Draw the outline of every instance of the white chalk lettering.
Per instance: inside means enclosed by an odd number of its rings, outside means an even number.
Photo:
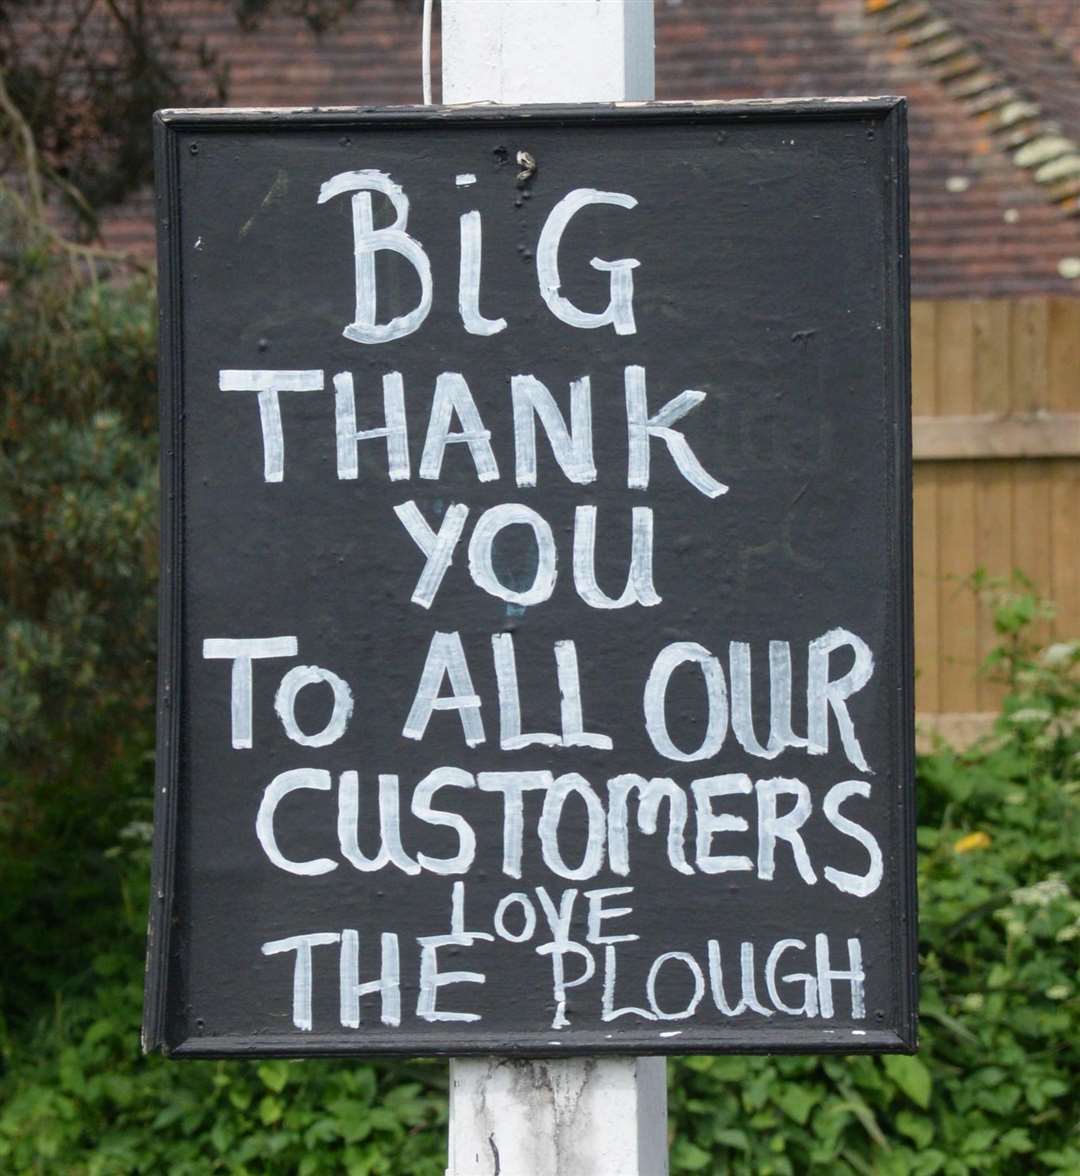
[[[799,831],[809,818],[812,807],[809,789],[801,780],[787,778],[771,778],[756,783],[758,815],[758,878],[765,880],[773,880],[775,869],[775,845],[778,840],[785,840],[791,848],[799,874],[807,884],[815,884],[817,880],[802,837]],[[777,812],[777,800],[783,794],[797,797],[794,806],[782,816]]]
[[[404,737],[415,740],[423,739],[432,713],[436,710],[457,710],[461,720],[465,741],[468,746],[475,746],[486,741],[480,712],[481,701],[474,688],[459,634],[435,632],[432,638],[416,694],[402,732]],[[444,676],[449,679],[453,694],[445,697],[440,696]]]
[[[817,1015],[818,1007],[816,978],[808,973],[793,973],[781,977],[783,983],[803,983],[803,1003],[799,1006],[788,1006],[781,998],[777,989],[777,971],[782,956],[789,950],[806,950],[806,944],[800,939],[783,939],[775,944],[768,956],[765,971],[767,989],[770,999],[778,1011],[793,1016],[813,1017]]]
[[[544,863],[552,872],[570,880],[580,880],[594,878],[603,865],[606,830],[604,807],[590,784],[579,774],[569,773],[556,778],[546,794],[538,829]],[[580,865],[574,868],[567,865],[559,848],[558,829],[566,801],[571,794],[580,796],[586,806],[587,824],[586,844]]]
[[[414,501],[410,500],[393,508],[395,513],[425,557],[425,564],[411,598],[412,602],[429,609],[452,562],[455,549],[463,531],[469,510],[465,504],[453,504],[447,509],[436,533],[421,514]]]
[[[735,1007],[728,1004],[724,990],[721,951],[718,941],[710,939],[707,944],[711,996],[718,1010],[725,1016],[738,1016],[748,1009],[768,1018],[773,1015],[773,1011],[766,1008],[757,997],[754,969],[754,948],[752,943],[743,941],[740,948],[741,980],[741,996]]]
[[[353,710],[354,700],[347,683],[333,672],[317,666],[298,666],[289,670],[283,677],[275,696],[274,706],[287,737],[301,746],[312,747],[328,746],[339,740],[344,734]],[[322,729],[314,734],[306,734],[298,725],[295,714],[296,700],[302,688],[324,682],[331,688],[333,699],[331,715]]]
[[[315,876],[327,873],[337,868],[338,863],[328,858],[318,858],[301,861],[294,861],[285,857],[279,849],[275,829],[275,817],[280,802],[292,792],[303,789],[322,791],[330,791],[332,787],[330,772],[321,769],[301,768],[283,772],[274,778],[264,791],[256,817],[256,836],[267,857],[275,866],[289,873],[301,876]]]
[[[646,995],[649,1006],[658,1020],[683,1020],[693,1016],[705,993],[705,979],[700,967],[692,955],[684,952],[673,951],[664,954],[655,959],[649,971],[646,983]],[[662,1009],[657,1001],[656,988],[662,967],[670,961],[676,961],[684,965],[692,978],[693,992],[684,1009],[669,1012]]]
[[[560,736],[553,733],[541,732],[522,733],[522,721],[516,662],[512,635],[508,633],[493,634],[491,640],[496,674],[500,713],[500,747],[505,750],[515,750],[534,745],[549,746],[561,746],[562,742]]]
[[[574,908],[579,891],[575,888],[564,889],[560,892],[558,908],[556,907],[546,889],[542,886],[536,888],[536,894],[555,943],[568,943]]]
[[[355,302],[354,321],[344,328],[343,335],[359,343],[374,344],[405,337],[419,328],[428,316],[432,301],[432,278],[430,262],[421,244],[406,232],[410,200],[386,172],[367,169],[339,173],[321,185],[317,203],[322,204],[342,193],[353,192],[351,200],[355,266]],[[410,263],[420,283],[420,300],[413,310],[384,324],[376,324],[376,280],[375,255],[380,249],[395,253]],[[394,210],[394,222],[387,227],[375,229],[371,193],[378,191],[388,198]]]
[[[728,718],[727,692],[723,671],[717,658],[701,645],[694,642],[676,642],[667,646],[657,655],[647,681],[644,696],[644,710],[647,731],[655,749],[667,758],[683,762],[689,762],[711,758],[719,751],[727,734]],[[666,698],[669,682],[673,672],[685,664],[697,665],[701,668],[706,688],[708,711],[707,729],[699,747],[692,752],[684,752],[674,745],[668,731],[666,713]]]
[[[562,747],[588,747],[604,750],[612,750],[613,740],[605,734],[585,731],[582,704],[580,679],[576,646],[572,640],[556,641],[554,648],[560,697]]]
[[[521,503],[506,503],[488,509],[479,517],[470,540],[468,557],[470,573],[476,585],[493,596],[508,602],[524,606],[536,605],[549,599],[555,588],[557,559],[553,534],[550,525],[535,511]],[[493,547],[496,538],[503,529],[515,525],[525,525],[532,530],[537,552],[537,564],[532,583],[527,589],[519,590],[502,582],[495,572],[493,564]]]
[[[396,371],[385,374],[382,379],[385,426],[358,431],[355,393],[352,373],[340,372],[333,377],[335,392],[335,418],[337,465],[337,475],[340,480],[356,480],[359,474],[359,445],[360,441],[386,438],[388,459],[388,476],[390,481],[408,480],[411,472],[402,375]]]
[[[433,808],[431,802],[439,790],[446,787],[474,790],[476,782],[472,774],[461,769],[450,767],[439,767],[427,774],[416,787],[412,798],[411,810],[414,816],[428,824],[452,829],[458,836],[458,851],[452,858],[437,858],[421,853],[417,853],[417,860],[423,869],[439,874],[447,875],[468,872],[474,860],[476,845],[475,833],[464,817],[459,814]]]
[[[552,448],[555,459],[565,475],[572,482],[583,485],[595,482],[597,474],[593,454],[590,379],[586,376],[571,383],[571,426],[568,430],[564,419],[548,388],[532,375],[515,375],[511,380],[514,421],[516,479],[518,487],[533,487],[537,483],[536,421],[539,417]]]
[[[374,872],[391,863],[408,875],[420,874],[421,866],[403,850],[400,833],[399,778],[392,774],[379,774],[379,815],[380,849],[374,858],[367,857],[360,849],[358,842],[359,820],[359,776],[355,770],[342,772],[339,780],[337,833],[342,854],[353,867],[362,872]]]
[[[279,393],[286,391],[321,391],[324,386],[324,374],[322,370],[234,370],[219,370],[219,390],[224,391],[257,391],[264,459],[264,481],[271,483],[284,481],[284,440],[279,398]]]
[[[795,737],[791,730],[791,699],[792,693],[790,647],[786,642],[770,641],[769,646],[770,674],[770,733],[768,743],[764,748],[758,741],[753,727],[750,647],[748,643],[732,641],[729,645],[730,703],[732,731],[740,744],[748,753],[764,759],[773,759],[788,746],[805,746],[806,740]]]
[[[832,980],[846,980],[850,982],[852,1017],[857,1020],[865,1019],[865,974],[863,970],[861,944],[858,938],[847,938],[849,966],[847,971],[834,970],[831,966],[828,938],[824,933],[818,933],[815,937],[815,949],[817,976],[817,991],[821,1017],[830,1018],[834,1015]]]
[[[790,643],[782,641],[769,641],[770,677],[770,746],[801,748],[807,745],[806,738],[795,735],[792,729],[792,676]]]
[[[537,249],[537,269],[540,293],[552,313],[562,321],[577,328],[592,329],[611,324],[618,335],[628,335],[636,332],[633,308],[633,270],[641,263],[629,258],[609,262],[595,257],[590,261],[591,268],[610,274],[609,302],[604,311],[596,313],[581,310],[562,295],[558,256],[562,237],[572,218],[582,209],[592,204],[612,205],[630,210],[637,206],[636,198],[623,193],[606,192],[580,187],[570,192],[557,203],[549,215],[542,230]]]
[[[480,1014],[437,1009],[438,990],[445,986],[466,983],[485,985],[487,977],[482,973],[462,970],[440,973],[438,966],[438,951],[445,947],[469,947],[477,940],[493,940],[493,934],[481,932],[469,932],[464,929],[464,883],[459,881],[453,884],[452,895],[451,929],[449,934],[417,938],[421,951],[419,986],[416,1015],[427,1022],[469,1022],[481,1020]]]
[[[531,939],[535,931],[537,920],[535,908],[528,896],[521,892],[514,892],[503,897],[497,905],[493,921],[496,933],[503,939],[511,943],[519,944]],[[513,906],[520,906],[522,916],[522,925],[520,930],[516,932],[510,930],[506,924],[506,918],[509,911]]]
[[[434,396],[418,475],[423,479],[438,480],[441,476],[443,460],[447,444],[467,444],[480,482],[496,480],[499,476],[498,466],[490,441],[490,432],[484,425],[470,390],[463,376],[455,372],[443,372],[437,377]],[[451,421],[455,414],[463,425],[460,431],[451,432]]]
[[[507,328],[506,318],[488,319],[479,310],[482,252],[482,219],[479,210],[472,210],[460,216],[459,312],[466,332],[480,336],[492,336]]]
[[[715,797],[749,794],[754,790],[750,778],[743,774],[729,774],[693,780],[692,788],[696,804],[696,865],[701,872],[709,874],[753,870],[753,863],[750,858],[742,855],[712,855],[712,842],[715,835],[726,832],[746,832],[749,826],[746,819],[726,813],[714,813],[711,800]]]
[[[883,855],[877,839],[863,827],[840,814],[840,805],[850,796],[871,797],[871,787],[869,783],[850,779],[833,786],[826,795],[823,804],[823,812],[830,824],[840,832],[857,841],[868,853],[870,860],[869,869],[865,875],[857,875],[828,866],[823,870],[826,880],[845,893],[865,897],[877,891],[883,876]]]
[[[565,1028],[570,1022],[566,1016],[567,990],[587,983],[595,973],[596,963],[590,950],[577,942],[567,940],[559,942],[547,943],[535,949],[539,955],[551,957],[553,994],[555,999],[555,1013],[551,1024],[554,1029]],[[565,960],[566,955],[575,955],[584,961],[582,973],[573,979],[567,979]]]
[[[604,907],[605,899],[633,893],[633,887],[616,887],[586,891],[584,896],[588,903],[588,924],[587,942],[598,945],[604,945],[637,940],[641,937],[634,933],[612,934],[602,934],[602,925],[606,920],[624,917],[633,913],[632,907]]]
[[[670,427],[706,399],[704,392],[688,390],[671,400],[650,417],[648,411],[645,368],[631,365],[625,368],[625,395],[629,448],[627,485],[631,488],[648,488],[650,480],[650,439],[657,438],[664,442],[680,473],[698,491],[712,499],[727,492],[729,487],[715,479],[704,470],[683,434]]]
[[[381,963],[379,980],[360,983],[359,978],[359,935],[355,929],[342,930],[339,969],[339,1019],[343,1028],[357,1028],[361,1025],[360,1008],[360,997],[379,994],[381,1005],[380,1021],[383,1025],[395,1027],[401,1024],[400,957],[398,935],[384,932],[381,936]]]
[[[640,831],[647,835],[655,835],[658,825],[660,804],[667,800],[668,808],[667,853],[670,866],[682,874],[692,874],[693,870],[686,860],[684,839],[688,808],[685,793],[670,778],[655,778],[648,780],[637,774],[621,774],[608,781],[608,846],[609,862],[612,872],[626,877],[630,871],[628,836],[628,805],[630,794],[635,791],[638,796],[637,824]]]
[[[600,609],[620,609],[635,604],[654,606],[662,602],[655,588],[653,578],[653,512],[651,508],[637,507],[632,508],[631,553],[627,582],[621,595],[617,598],[610,597],[599,588],[596,577],[595,556],[597,507],[590,505],[578,505],[575,511],[573,566],[575,587],[582,599],[592,607]]]
[[[312,1030],[312,948],[337,943],[340,937],[338,933],[327,932],[303,934],[265,943],[261,947],[262,955],[267,956],[295,951],[296,955],[293,973],[293,987],[292,1018],[294,1026],[301,1031]]]
[[[864,772],[872,771],[865,759],[846,705],[846,700],[866,685],[873,674],[874,660],[869,646],[860,638],[844,629],[834,629],[811,642],[809,649],[807,702],[808,712],[808,750],[810,755],[822,755],[828,753],[830,708],[836,720],[844,750],[850,762]],[[854,656],[852,667],[839,679],[829,679],[830,654],[845,646],[850,646]]]
[[[203,659],[224,659],[232,661],[230,688],[231,744],[234,749],[247,749],[253,746],[253,660],[265,658],[294,657],[298,652],[298,641],[296,636],[236,639],[222,638],[208,638],[203,641]]]
[[[627,1015],[637,1016],[647,1020],[657,1020],[656,1014],[648,1010],[634,1006],[615,1007],[615,987],[617,976],[617,965],[616,948],[611,944],[605,947],[604,976],[602,992],[601,1017],[603,1022],[609,1022]]]
[[[477,783],[480,791],[503,793],[503,872],[512,878],[521,879],[524,820],[523,794],[528,791],[545,791],[553,785],[553,774],[548,771],[509,771],[505,772],[482,772],[477,774]]]

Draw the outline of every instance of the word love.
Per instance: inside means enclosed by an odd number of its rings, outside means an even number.
[[[847,759],[862,771],[870,772],[848,708],[848,700],[870,682],[874,663],[870,649],[857,635],[837,628],[808,643],[806,658],[806,736],[795,734],[792,721],[792,664],[790,642],[769,641],[770,733],[764,745],[758,738],[753,722],[751,646],[746,642],[730,642],[727,675],[719,658],[698,642],[668,643],[657,653],[644,685],[642,706],[646,732],[657,753],[676,762],[708,761],[722,750],[730,728],[745,752],[769,760],[790,746],[816,756],[828,754],[832,715]],[[514,639],[508,632],[490,637],[497,690],[501,750],[512,751],[534,746],[588,747],[608,751],[615,745],[610,735],[585,730],[577,648],[573,640],[556,641],[553,652],[561,705],[561,733],[524,731]],[[482,697],[477,693],[459,632],[436,632],[432,637],[419,683],[400,734],[407,739],[421,741],[436,711],[456,712],[466,745],[473,747],[486,743]],[[304,747],[324,747],[338,742],[347,732],[354,705],[352,689],[341,676],[323,667],[303,665],[290,668],[281,678],[273,705],[288,739]],[[235,749],[252,748],[254,661],[296,657],[300,648],[296,636],[267,638],[207,638],[203,645],[203,658],[230,661],[231,743]],[[677,673],[697,673],[704,684],[704,735],[697,747],[678,747],[670,733],[667,720],[667,693]],[[330,690],[331,711],[322,729],[304,732],[297,719],[297,702],[302,691],[322,685]],[[849,652],[853,663],[843,674],[832,677],[831,656],[843,650]]]
[[[413,1015],[423,1023],[483,1021],[483,1014],[440,1002],[441,989],[487,984],[488,974],[474,969],[442,970],[439,952],[458,957],[477,944],[532,945],[532,952],[550,962],[552,1029],[569,1027],[568,993],[575,988],[578,1008],[592,988],[602,1025],[627,1017],[648,1021],[686,1021],[701,1012],[728,1018],[746,1015],[833,1019],[837,1014],[836,981],[847,984],[852,1020],[866,1019],[865,976],[861,939],[846,938],[846,967],[839,967],[827,933],[812,934],[812,946],[796,936],[760,944],[751,939],[724,946],[716,937],[706,940],[703,964],[689,951],[667,951],[654,957],[643,979],[641,1005],[621,1004],[618,949],[641,938],[623,921],[634,914],[633,907],[608,904],[634,894],[633,886],[585,890],[566,889],[553,896],[543,886],[504,895],[496,906],[488,931],[466,926],[464,882],[455,882],[452,889],[450,926],[446,932],[406,939],[405,951],[416,955],[416,980],[407,986],[417,992]],[[340,1027],[357,1030],[364,1022],[363,998],[379,998],[378,1020],[388,1028],[402,1025],[402,936],[387,931],[363,944],[356,928],[294,935],[262,944],[261,953],[268,957],[292,955],[292,1024],[301,1031],[314,1029],[315,948],[335,948]],[[577,907],[585,907],[583,937],[570,938]],[[442,993],[444,1001],[456,995],[458,1004],[467,1002],[467,993]],[[808,971],[780,971],[805,961]],[[361,979],[362,970],[377,973],[377,979]],[[729,966],[732,956],[738,956],[738,969]]]
[[[408,336],[420,328],[431,310],[433,299],[432,265],[422,243],[407,231],[410,202],[403,189],[385,172],[374,170],[340,172],[320,186],[319,205],[351,192],[356,298],[354,320],[343,329],[344,336],[358,343],[377,344]],[[591,205],[609,205],[629,210],[637,207],[637,200],[629,194],[576,187],[554,206],[541,231],[536,252],[539,294],[556,319],[581,330],[611,326],[619,336],[636,333],[633,305],[633,271],[640,263],[632,257],[609,261],[594,257],[589,263],[596,271],[609,273],[609,305],[601,311],[584,311],[562,294],[558,257],[563,236],[574,216]],[[483,230],[480,210],[473,209],[460,215],[460,255],[458,305],[463,327],[472,335],[491,336],[507,329],[506,318],[488,319],[479,311]],[[420,286],[420,299],[412,310],[385,323],[377,323],[375,258],[380,251],[397,255],[411,267]],[[375,229],[373,194],[382,194],[391,204],[395,218],[389,226]],[[469,187],[477,182],[473,174],[457,175],[458,187]]]

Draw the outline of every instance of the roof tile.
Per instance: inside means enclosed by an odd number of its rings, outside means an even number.
[[[1080,257],[1080,221],[1065,214],[1080,207],[1072,171],[1080,129],[1080,4],[1075,0],[756,0],[657,0],[657,91],[665,99],[756,98],[813,94],[846,95],[892,92],[908,95],[910,107],[912,262],[913,292],[920,297],[966,297],[1080,291],[1080,279],[1062,276],[1061,259]],[[230,66],[232,103],[243,106],[393,104],[419,101],[419,20],[416,12],[392,0],[362,0],[332,33],[317,39],[293,19],[272,15],[254,32],[241,32],[217,0],[159,0]],[[150,247],[150,206],[144,197],[108,217],[109,243],[126,248]],[[1042,185],[1031,168],[1017,167],[1012,155],[1029,149],[1044,169]],[[1052,133],[1061,140],[1054,151],[1036,146]]]

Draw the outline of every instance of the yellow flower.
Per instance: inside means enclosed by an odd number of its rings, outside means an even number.
[[[985,831],[976,831],[962,837],[954,843],[953,850],[958,854],[963,854],[976,850],[985,849],[991,845],[991,837]]]

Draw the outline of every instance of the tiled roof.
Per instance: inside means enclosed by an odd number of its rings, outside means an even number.
[[[870,8],[881,13],[886,29],[906,46],[911,46],[921,61],[931,68],[949,94],[961,100],[969,114],[991,131],[999,148],[1013,152],[1014,163],[1031,171],[1033,178],[1065,212],[1080,215],[1080,145],[1071,132],[1080,126],[1080,64],[1038,13],[1024,11],[1020,6],[976,11],[969,0],[941,0],[939,11],[949,12],[948,20],[928,10],[927,5],[904,0],[870,0]]]
[[[917,297],[967,297],[1080,291],[1080,214],[1072,187],[1073,146],[1080,138],[1080,0],[657,0],[657,97],[685,99],[898,93],[910,100],[913,294]],[[164,0],[191,37],[204,38],[230,67],[230,103],[243,106],[390,104],[419,100],[419,20],[415,10],[390,0],[362,0],[340,27],[318,39],[290,18],[267,19],[256,32],[242,32],[221,0]],[[107,219],[108,242],[119,247],[146,248],[150,239],[149,202],[144,198]]]
[[[964,46],[950,46],[942,66],[942,42],[964,8],[985,17],[992,11],[1051,10],[1051,0],[769,0],[749,5],[734,0],[658,0],[657,89],[660,97],[724,97],[826,92],[833,94],[894,93],[907,95],[910,103],[913,294],[927,298],[1080,291],[1080,222],[1058,207],[1028,169],[1020,168],[990,123],[945,80],[953,68],[969,80],[983,65],[973,48],[966,63],[957,59]],[[1069,87],[1080,86],[1080,57],[1067,68],[1028,64],[1031,99],[1042,101],[1042,91],[1071,92],[1059,79],[1070,76]],[[1073,1],[1058,27],[1074,29],[1075,52],[1080,55],[1080,6]],[[991,25],[984,19],[975,27],[989,41]],[[992,41],[1008,61],[1002,37]],[[1080,115],[1067,124],[1080,134]]]

